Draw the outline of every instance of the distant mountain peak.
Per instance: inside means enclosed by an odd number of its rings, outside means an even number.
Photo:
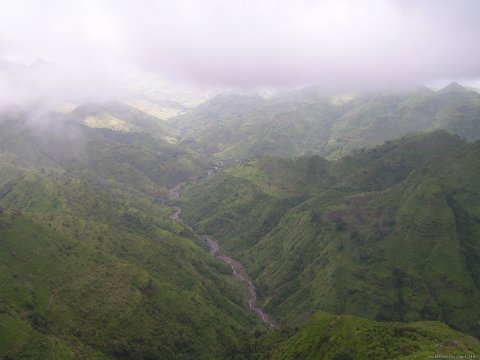
[[[456,82],[453,82],[438,91],[440,93],[463,93],[469,91]]]

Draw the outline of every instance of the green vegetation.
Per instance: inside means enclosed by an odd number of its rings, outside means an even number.
[[[202,153],[212,155],[218,159],[239,160],[269,155],[283,157],[301,156],[312,153],[334,159],[350,154],[358,149],[369,148],[380,145],[385,141],[399,138],[410,132],[428,131],[443,129],[470,140],[480,139],[478,121],[480,114],[480,93],[466,90],[457,84],[452,84],[444,89],[436,92],[426,88],[421,88],[415,91],[348,96],[345,101],[338,101],[338,97],[327,97],[314,87],[280,94],[269,99],[253,96],[221,95],[183,115],[171,121],[171,125],[179,129],[181,143],[189,146]]]
[[[392,323],[380,322],[344,315],[340,316],[321,312],[317,312],[304,324],[299,328],[284,329],[273,333],[260,335],[255,342],[246,346],[250,359],[306,359],[347,360],[356,359],[360,360],[381,359],[426,359],[430,356],[438,355],[442,356],[455,355],[460,356],[477,355],[480,351],[480,342],[476,339],[457,332],[439,322],[428,321],[412,323]]]
[[[480,304],[479,300],[480,216],[480,184],[480,143],[468,144],[445,132],[438,131],[430,134],[410,136],[338,161],[329,162],[319,157],[306,157],[295,159],[263,158],[232,168],[189,189],[185,196],[185,215],[190,222],[198,224],[200,231],[215,234],[223,247],[244,263],[256,283],[265,309],[282,322],[301,322],[317,309],[337,313],[345,313],[378,320],[401,321],[440,320],[459,330],[479,336]]]
[[[165,144],[150,145],[146,135],[121,134],[52,121],[45,130],[36,128],[18,118],[2,121],[0,161],[0,272],[0,357],[8,359],[41,359],[45,358],[86,359],[223,358],[239,347],[239,339],[249,326],[258,321],[247,309],[243,288],[230,275],[229,268],[208,254],[206,244],[169,219],[171,209],[162,204],[168,199],[166,188],[175,182],[197,176],[205,166],[198,159],[196,166],[186,167],[175,154],[188,157],[188,153]]]
[[[423,88],[415,92],[328,99],[312,89],[280,94],[268,100],[257,97],[222,95],[189,111],[174,104],[159,104],[183,115],[164,122],[139,110],[150,104],[137,104],[136,109],[120,103],[86,104],[64,113],[10,111],[0,115],[0,357],[7,359],[296,359],[300,358],[351,359],[422,359],[430,355],[463,355],[480,353],[479,341],[457,331],[480,337],[480,144],[465,141],[478,139],[479,95],[454,84],[437,93]],[[226,252],[242,262],[257,286],[258,304],[281,325],[271,332],[248,308],[244,286],[231,275],[231,269],[210,254],[203,239],[170,218],[174,201],[182,203],[184,218],[199,233],[213,234]],[[182,181],[189,184],[177,200],[167,190]],[[408,132],[441,128],[457,135],[441,130],[425,133]]]
[[[146,358],[172,358],[179,354],[200,358],[218,358],[230,347],[235,347],[237,337],[252,320],[243,302],[242,289],[228,275],[229,271],[208,254],[197,241],[179,236],[182,229],[168,220],[169,210],[144,198],[138,199],[121,196],[72,178],[50,173],[43,174],[31,170],[19,172],[19,177],[1,186],[5,195],[1,200],[0,254],[2,290],[0,300],[3,345],[0,351],[1,356],[24,357],[31,353],[33,358],[45,357],[64,348],[76,358],[92,358],[95,352],[99,357]],[[31,347],[34,338],[43,345],[34,351]],[[22,336],[8,340],[16,327]]]
[[[159,140],[170,142],[175,142],[176,133],[172,128],[167,126],[155,117],[150,115],[146,112],[129,105],[119,102],[111,101],[103,104],[92,103],[84,104],[78,107],[72,112],[65,116],[69,121],[73,121],[93,128],[100,128],[127,133],[142,133],[149,134]]]
[[[63,172],[67,171],[74,177],[87,178],[92,176],[130,187],[152,195],[158,194],[166,195],[166,189],[181,181],[187,181],[203,176],[208,164],[204,159],[190,151],[182,149],[177,146],[160,140],[150,133],[126,133],[103,129],[92,129],[78,124],[75,119],[86,112],[81,107],[75,110],[81,114],[70,114],[64,115],[56,114],[36,115],[21,113],[6,116],[0,123],[0,148],[13,163],[21,166]]]

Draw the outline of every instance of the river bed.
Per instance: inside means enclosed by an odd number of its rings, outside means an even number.
[[[223,254],[219,245],[215,239],[210,235],[201,235],[209,247],[211,256],[212,255],[231,267],[234,277],[241,281],[245,285],[249,309],[261,319],[265,324],[271,328],[275,327],[275,322],[271,316],[263,311],[257,304],[257,297],[255,285],[251,280],[244,266],[238,261],[225,254]],[[181,216],[182,209],[178,206],[171,206],[173,212],[169,219],[179,222],[192,232],[195,233],[192,227],[184,222]],[[186,183],[180,183],[176,185],[169,191],[172,196],[179,197],[180,190]]]

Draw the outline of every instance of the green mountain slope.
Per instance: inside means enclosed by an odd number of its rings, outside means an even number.
[[[299,328],[280,331],[259,337],[256,344],[257,351],[248,351],[248,358],[269,359],[323,359],[328,360],[411,359],[423,359],[434,356],[476,356],[480,350],[480,344],[478,340],[455,331],[440,322],[392,323],[379,322],[345,315],[341,316],[321,312],[317,312],[304,324]]]
[[[427,131],[443,129],[470,140],[480,139],[480,93],[466,90],[456,83],[436,92],[426,88],[405,92],[353,95],[341,97],[329,97],[314,89],[304,89],[287,93],[282,93],[269,99],[264,99],[258,96],[220,95],[185,114],[170,121],[171,125],[179,130],[182,144],[188,145],[198,151],[212,155],[219,159],[238,160],[270,155],[283,157],[300,156],[310,153],[322,155],[334,159],[350,154],[356,149],[369,148],[403,136],[409,132]]]
[[[157,139],[168,142],[175,142],[176,132],[164,122],[155,117],[151,116],[146,113],[126,104],[119,102],[113,101],[101,104],[95,103],[89,103],[81,105],[71,112],[64,116],[71,121],[75,121],[88,127],[108,129],[125,133],[146,133],[151,135]]]
[[[230,268],[208,254],[208,248],[204,242],[184,230],[177,222],[170,220],[171,210],[163,204],[168,198],[166,189],[179,181],[191,179],[201,175],[206,168],[205,162],[191,153],[143,134],[124,134],[116,131],[92,129],[58,118],[31,124],[32,119],[18,114],[3,119],[0,123],[0,277],[0,357],[18,359],[59,358],[84,359],[223,358],[238,347],[239,339],[247,328],[258,321],[248,310],[243,287],[231,276]],[[184,160],[191,161],[192,166],[185,166]]]
[[[120,183],[147,193],[166,193],[166,189],[181,181],[197,178],[206,172],[207,162],[196,154],[160,140],[148,133],[128,133],[106,129],[96,129],[80,125],[68,115],[50,114],[20,113],[4,114],[0,122],[0,149],[9,154],[19,166],[53,169],[61,171],[70,171],[75,177],[94,176]]]
[[[252,320],[244,304],[242,290],[229,276],[229,269],[221,265],[203,249],[204,244],[179,236],[180,226],[168,221],[169,210],[146,199],[134,200],[88,184],[76,179],[51,173],[44,174],[30,170],[17,172],[17,177],[8,179],[2,186],[0,225],[1,282],[0,303],[1,355],[16,358],[31,358],[59,356],[63,352],[73,358],[176,358],[182,354],[187,357],[206,358],[219,358],[230,347],[235,347],[237,337]]]
[[[477,138],[477,94],[453,86],[436,93],[421,89],[418,93],[363,97],[344,102],[333,102],[314,93],[287,94],[268,100],[257,97],[220,96],[192,111],[202,120],[192,127],[192,113],[176,120],[183,137],[182,145],[170,143],[171,130],[157,120],[118,103],[84,105],[67,114],[10,111],[0,117],[0,358],[191,359],[253,358],[261,353],[278,358],[348,356],[352,351],[365,359],[382,350],[391,358],[434,353],[434,341],[449,354],[476,352],[479,343],[439,323],[480,337],[480,207],[480,143],[471,144],[444,131],[410,135],[369,150],[356,150],[419,128],[445,128],[470,139]],[[262,336],[262,323],[249,311],[243,286],[231,276],[231,269],[212,256],[203,240],[170,219],[171,209],[165,205],[173,201],[167,190],[180,182],[191,182],[182,197],[185,218],[201,233],[214,234],[225,251],[242,261],[257,286],[259,304],[281,324],[295,324]],[[313,154],[295,158],[260,157],[204,178],[211,168],[207,153],[219,159],[239,159],[268,154],[283,156],[300,155],[310,152],[338,156],[350,154],[332,162]],[[441,322],[404,325],[382,321],[411,322],[424,320]],[[317,310],[360,316],[364,319],[321,313]],[[386,133],[379,124],[391,124]],[[253,337],[248,332],[257,325]]]
[[[186,114],[170,120],[171,125],[180,131],[180,144],[187,145],[200,152],[209,154],[221,159],[244,159],[262,155],[295,156],[301,155],[307,151],[323,152],[323,147],[328,140],[329,129],[333,120],[340,114],[340,108],[329,103],[328,99],[318,99],[298,101],[292,101],[282,98],[269,100],[256,96],[220,95],[197,107]]]
[[[480,314],[478,281],[480,190],[478,183],[480,164],[480,144],[469,145],[443,131],[430,134],[411,136],[341,160],[328,162],[318,157],[307,157],[296,159],[267,159],[253,161],[227,171],[189,189],[185,200],[188,204],[185,212],[188,220],[199,225],[201,231],[212,233],[221,240],[221,244],[244,263],[256,282],[266,310],[273,314],[281,321],[302,321],[317,309],[339,313],[347,313],[372,319],[400,321],[441,320],[455,328],[478,336]]]

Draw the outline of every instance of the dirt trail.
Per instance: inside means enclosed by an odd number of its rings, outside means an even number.
[[[260,308],[257,303],[257,298],[255,286],[249,277],[244,266],[238,261],[222,253],[219,245],[211,235],[202,235],[209,247],[211,255],[216,257],[232,268],[233,274],[236,278],[243,282],[246,288],[249,308],[254,313],[266,324],[272,329],[275,325],[274,319]],[[192,232],[194,232],[193,228],[187,224],[186,225],[181,217],[182,208],[176,206],[171,206],[174,211],[170,218],[171,219],[179,222]],[[169,191],[172,196],[179,197],[180,190],[186,183],[179,183]]]

